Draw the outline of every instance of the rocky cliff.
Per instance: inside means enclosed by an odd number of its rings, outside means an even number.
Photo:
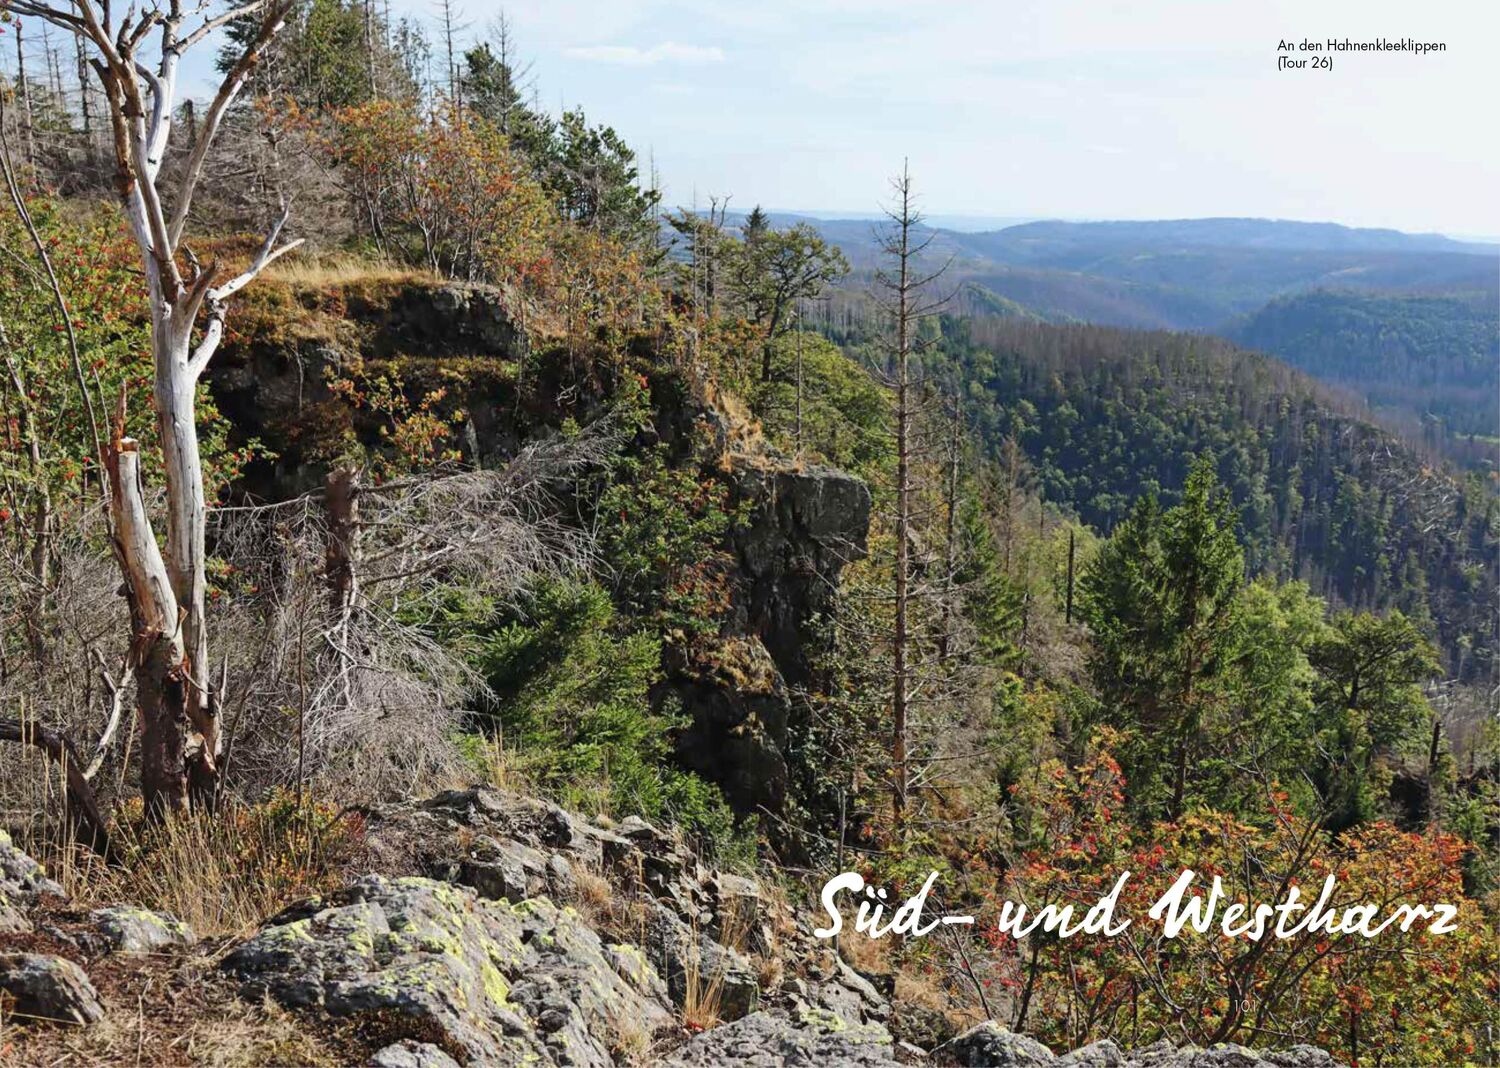
[[[461,447],[470,462],[501,464],[526,442],[553,433],[564,417],[587,423],[608,411],[612,393],[607,376],[576,372],[568,358],[533,352],[516,303],[493,287],[402,281],[347,283],[323,289],[268,288],[248,324],[228,342],[208,374],[209,387],[241,436],[259,440],[271,455],[250,465],[239,490],[252,497],[273,500],[319,486],[329,463],[350,438],[380,447],[380,422],[342,398],[329,383],[356,368],[396,367],[409,390],[445,389],[467,415]],[[780,811],[787,791],[786,747],[790,723],[801,712],[795,693],[812,682],[812,657],[821,640],[813,625],[830,607],[844,565],[863,556],[871,509],[871,493],[859,479],[831,468],[794,463],[770,449],[733,399],[723,396],[703,369],[663,362],[652,366],[648,384],[653,410],[649,444],[664,443],[678,462],[727,487],[729,507],[743,518],[730,533],[732,606],[719,633],[686,649],[669,649],[657,698],[677,697],[691,722],[676,742],[682,764],[718,784],[738,812]],[[531,376],[531,389],[517,389],[523,376]]]
[[[533,799],[477,787],[367,811],[367,869],[336,892],[296,903],[240,939],[197,939],[176,920],[129,905],[89,910],[70,903],[37,865],[0,835],[0,1052],[6,1064],[115,1063],[122,1033],[137,1064],[221,1063],[222,1048],[203,1057],[162,1040],[156,1017],[168,1017],[167,1035],[185,1015],[236,1025],[233,1064],[366,1064],[383,1067],[672,1065],[678,1068],[889,1068],[898,1064],[1176,1068],[1333,1068],[1327,1053],[1307,1047],[1260,1054],[1238,1046],[1179,1048],[1163,1042],[1129,1053],[1104,1040],[1059,1057],[1031,1039],[986,1022],[931,1050],[899,1039],[902,1022],[878,988],[809,934],[810,925],[765,884],[705,866],[669,834],[635,819],[608,826]],[[256,1028],[273,1028],[296,1037],[262,1045]]]

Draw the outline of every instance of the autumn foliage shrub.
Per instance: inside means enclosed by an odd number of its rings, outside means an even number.
[[[408,105],[388,99],[336,110],[324,145],[341,169],[366,231],[383,250],[395,251],[444,275],[473,281],[520,282],[540,267],[545,253],[545,234],[551,213],[544,190],[527,174],[523,159],[512,152],[505,137],[483,118],[454,109],[421,116]]]
[[[1338,838],[1293,812],[1285,793],[1269,784],[1261,809],[1236,816],[1204,809],[1144,828],[1123,819],[1124,784],[1117,762],[1102,748],[1076,768],[1052,761],[1014,792],[1026,843],[1006,872],[993,880],[979,909],[987,951],[971,976],[999,1004],[1012,1005],[1012,1023],[1064,1048],[1107,1036],[1131,1046],[1166,1036],[1199,1044],[1232,1041],[1258,1046],[1317,1044],[1354,1063],[1449,1064],[1492,1061],[1500,1004],[1500,964],[1493,926],[1462,888],[1463,841],[1445,832],[1404,832],[1386,823],[1369,823]],[[1374,906],[1375,926],[1401,904],[1450,903],[1458,907],[1455,932],[1431,933],[1423,919],[1404,932],[1398,922],[1372,938],[1320,929],[1278,938],[1226,937],[1219,924],[1229,903],[1246,903],[1242,924],[1260,903],[1276,905],[1296,886],[1305,905],[1317,899],[1329,875],[1337,881],[1327,907],[1340,914],[1356,906]],[[1032,915],[1045,906],[1072,907],[1076,921],[1105,896],[1128,871],[1114,916],[1132,924],[1115,937],[1079,933],[1064,939],[1040,929],[1018,940],[995,925],[1004,900],[1025,904]],[[1198,874],[1188,893],[1207,898],[1215,875],[1223,882],[1224,897],[1206,932],[1187,927],[1173,939],[1146,913],[1187,868]]]

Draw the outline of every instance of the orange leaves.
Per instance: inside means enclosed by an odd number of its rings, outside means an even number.
[[[1199,1044],[1228,1040],[1254,1045],[1305,1041],[1328,1048],[1343,1059],[1418,1064],[1457,1063],[1470,1056],[1494,1021],[1500,977],[1495,935],[1477,903],[1463,897],[1461,866],[1468,846],[1452,834],[1406,832],[1387,823],[1370,823],[1337,837],[1291,814],[1282,791],[1269,790],[1262,810],[1234,816],[1207,810],[1189,811],[1180,821],[1136,828],[1116,816],[1118,769],[1106,752],[1096,752],[1077,768],[1052,763],[1014,794],[1031,819],[1034,837],[980,913],[992,915],[1002,899],[1087,909],[1124,870],[1132,873],[1118,904],[1118,915],[1133,921],[1121,938],[1023,939],[1021,945],[987,936],[999,972],[1035,972],[1031,1022],[1068,1046],[1111,1035],[1130,1037],[1124,1028],[1182,1030]],[[1310,903],[1330,875],[1336,880],[1328,909],[1347,918],[1368,907],[1377,924],[1404,904],[1452,903],[1458,910],[1454,932],[1432,933],[1425,919],[1405,930],[1396,922],[1369,939],[1342,927],[1288,932],[1288,938],[1224,937],[1217,922],[1203,935],[1189,929],[1166,941],[1145,912],[1184,868],[1197,872],[1200,887],[1217,875],[1224,883],[1224,902],[1278,903],[1296,886]]]
[[[344,175],[376,240],[394,245],[404,255],[452,277],[516,285],[529,277],[545,259],[546,228],[551,212],[545,194],[527,172],[523,159],[511,151],[505,137],[484,119],[458,111],[421,116],[405,105],[386,99],[335,111],[332,134],[324,141]]]

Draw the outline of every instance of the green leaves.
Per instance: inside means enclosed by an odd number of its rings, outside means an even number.
[[[525,595],[513,610],[481,626],[474,659],[495,698],[485,711],[528,780],[563,803],[583,811],[675,820],[705,840],[710,849],[734,851],[732,815],[717,789],[671,763],[672,736],[682,722],[676,704],[654,702],[651,691],[660,678],[661,641],[647,629],[633,629],[633,620],[618,616],[607,591],[594,583],[560,578],[543,582]]]

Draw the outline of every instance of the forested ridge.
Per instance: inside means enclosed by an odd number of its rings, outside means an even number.
[[[1128,515],[1135,499],[1150,493],[1167,505],[1176,501],[1194,457],[1207,452],[1236,504],[1238,530],[1250,572],[1306,581],[1316,592],[1354,608],[1397,609],[1431,624],[1454,671],[1467,678],[1489,678],[1495,662],[1494,592],[1499,585],[1500,516],[1491,480],[1450,470],[1358,415],[1342,400],[1277,362],[1211,337],[1124,331],[1100,327],[1043,327],[984,320],[946,322],[959,375],[972,400],[967,407],[979,435],[996,446],[1013,439],[1026,451],[1040,493],[1100,531],[1110,532]]]
[[[1321,380],[1343,385],[1423,442],[1483,468],[1493,469],[1500,428],[1500,327],[1492,294],[1372,294],[1329,290],[1278,298],[1225,332],[1243,345],[1272,353]]]
[[[1064,1051],[1089,1043],[1315,1045],[1355,1063],[1497,1063],[1500,751],[1495,705],[1500,504],[1487,473],[1458,473],[1286,364],[1208,336],[1087,326],[963,281],[919,219],[920,170],[871,176],[871,201],[889,210],[870,244],[844,252],[810,223],[667,203],[627,139],[578,108],[546,110],[510,23],[474,30],[449,6],[435,28],[344,0],[251,3],[223,22],[171,6],[133,25],[95,0],[76,0],[108,33],[38,0],[0,0],[24,63],[0,81],[0,545],[0,886],[0,989],[29,994],[34,959],[97,990],[106,1023],[61,1030],[0,1008],[0,1051],[34,1063],[347,1063],[419,1041],[455,1059],[646,1065],[707,1048],[739,1017],[799,1042],[851,1042],[885,1068],[901,1039],[941,1060],[954,1036],[988,1020]],[[1452,902],[1458,932],[1399,927],[1376,939],[1310,928],[1263,941],[1134,925],[1126,938],[1006,934],[994,925],[1003,900],[1086,911],[1131,871],[1119,908],[1137,917],[1187,868],[1220,876],[1229,901],[1264,902],[1335,879],[1334,904]],[[928,938],[813,940],[820,886],[849,869],[901,899],[935,879],[933,909],[981,917]],[[82,929],[120,904],[172,913],[206,939],[196,951],[169,934],[141,961],[113,955]],[[225,90],[190,105],[177,94],[177,50],[215,55]],[[1275,262],[1214,255],[1228,273],[1300,270],[1298,250]],[[1476,257],[1414,239],[1445,270]],[[1406,243],[1378,233],[1352,239],[1360,256]],[[55,873],[61,904],[11,838]],[[1225,307],[1164,282],[1206,316]],[[99,66],[62,62],[58,34]],[[1231,226],[1275,245],[1276,228]]]
[[[1494,247],[1441,237],[1264,219],[1204,219],[1143,222],[1034,222],[976,234],[932,227],[922,233],[936,262],[952,261],[949,278],[974,281],[1050,320],[1074,318],[1100,324],[1138,328],[1225,331],[1273,301],[1323,289],[1371,295],[1405,294],[1415,298],[1463,298],[1493,293],[1500,276]],[[812,225],[843,248],[856,268],[872,268],[878,255],[868,222],[817,219]]]

